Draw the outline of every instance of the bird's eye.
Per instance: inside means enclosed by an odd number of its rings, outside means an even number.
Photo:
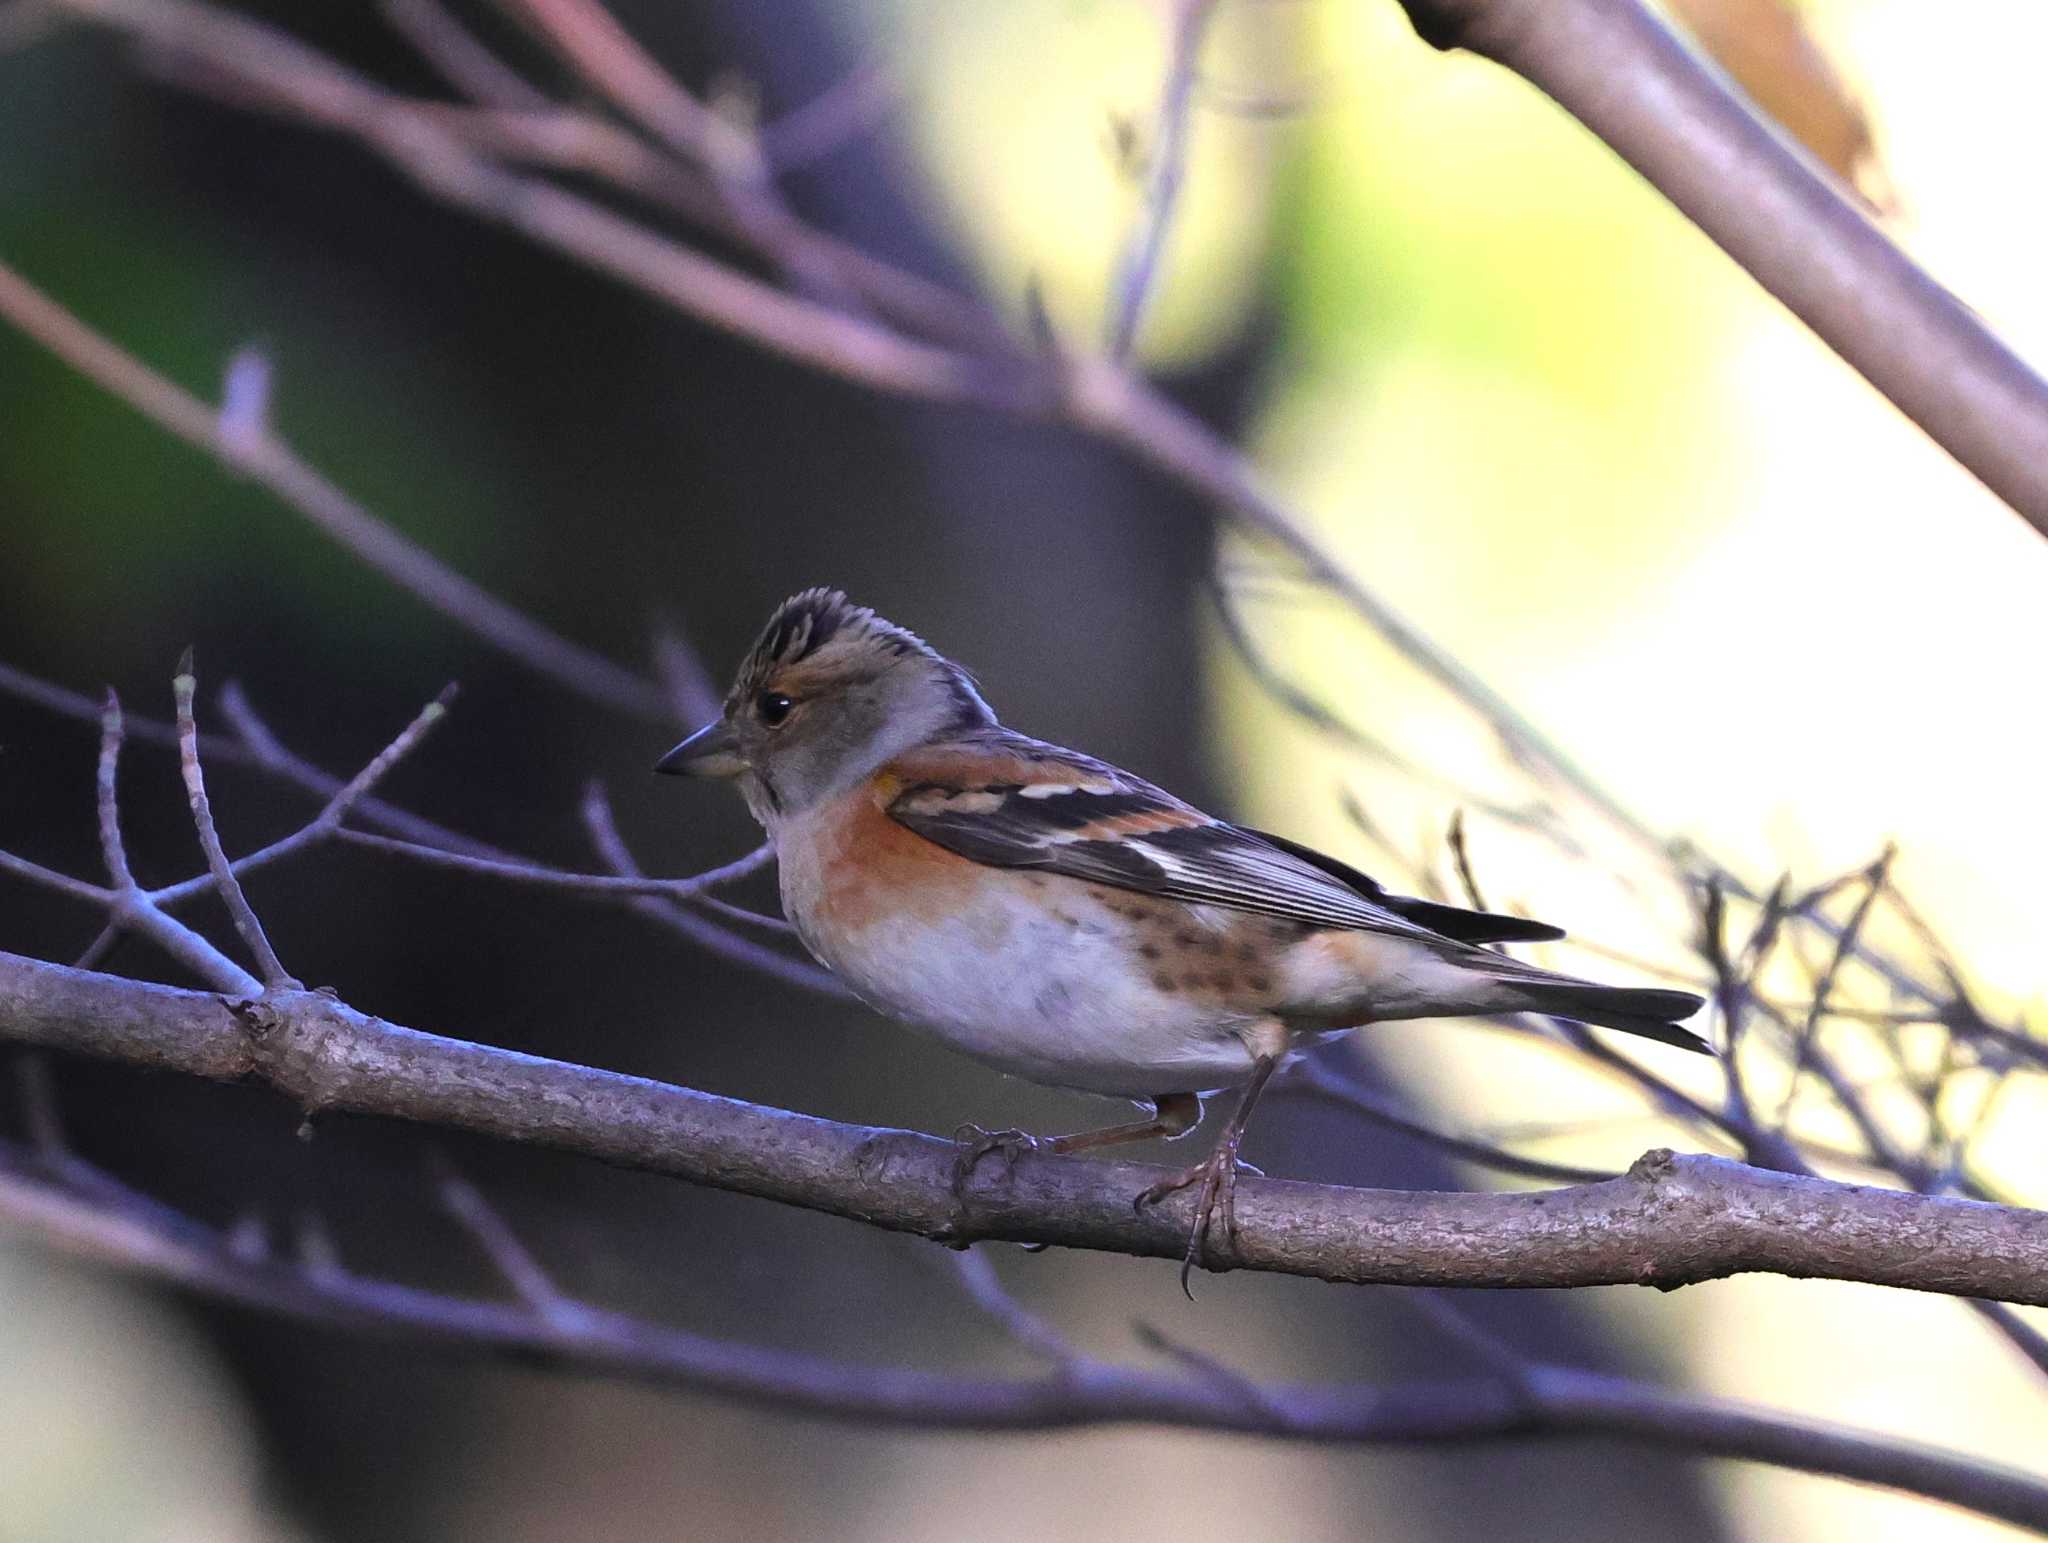
[[[785,721],[794,705],[792,699],[786,695],[775,692],[761,692],[756,700],[756,711],[762,722],[769,727],[777,727]]]

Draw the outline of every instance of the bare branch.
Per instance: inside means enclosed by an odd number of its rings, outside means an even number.
[[[451,86],[473,100],[491,106],[522,111],[545,111],[552,105],[546,96],[500,60],[437,0],[382,0],[381,9],[386,19]]]
[[[653,644],[655,670],[669,701],[674,720],[682,724],[700,724],[717,716],[722,709],[722,693],[699,653],[689,645],[675,625],[664,623],[655,629]]]
[[[758,870],[773,853],[772,847],[760,846],[735,861],[690,877],[678,878],[585,874],[522,860],[487,859],[398,839],[343,828],[333,834],[344,844],[401,857],[429,866],[528,886],[608,898],[653,896],[709,902],[706,890]],[[765,917],[726,905],[721,913],[780,930],[784,925],[779,918]]]
[[[250,477],[370,566],[438,611],[536,671],[597,702],[650,719],[667,721],[667,703],[657,687],[606,659],[559,636],[440,563],[423,548],[381,521],[265,430],[235,421],[224,439],[220,415],[191,394],[96,332],[0,263],[0,314],[64,361],[180,439],[220,459],[229,470]]]
[[[230,1006],[217,996],[127,981],[0,953],[0,1037],[222,1080],[261,1079],[309,1111],[354,1110],[537,1144],[959,1243],[985,1237],[1179,1259],[1186,1253],[1186,1198],[1137,1212],[1129,1201],[1160,1173],[1142,1165],[1022,1156],[1005,1171],[956,1193],[956,1146],[930,1137],[841,1125],[639,1079],[419,1033],[363,1015],[324,994],[286,991]],[[2048,1214],[1960,1199],[1871,1189],[1748,1168],[1728,1160],[1654,1152],[1615,1180],[1534,1194],[1377,1192],[1257,1179],[1239,1186],[1238,1234],[1217,1252],[1217,1266],[1389,1284],[1544,1286],[1632,1283],[1668,1287],[1750,1271],[1842,1279],[2048,1306]]]
[[[126,854],[118,810],[117,787],[118,761],[125,734],[123,715],[117,695],[110,687],[105,693],[101,717],[101,744],[96,763],[96,801],[97,823],[103,861],[111,880],[118,890],[132,890],[135,885]]]
[[[1168,63],[1154,125],[1145,191],[1134,226],[1118,265],[1106,335],[1106,354],[1111,361],[1121,364],[1131,355],[1157,280],[1185,171],[1195,82],[1202,42],[1216,8],[1216,0],[1168,0]]]
[[[736,935],[664,897],[644,896],[630,900],[631,909],[748,968],[824,996],[851,999],[851,994],[835,975],[806,961],[795,959]],[[638,880],[645,877],[616,827],[602,784],[594,780],[587,785],[579,813],[602,861],[617,875]],[[741,863],[761,857],[758,849]]]
[[[750,137],[691,93],[636,42],[598,0],[501,0],[504,8],[524,18],[592,88],[674,150],[718,176],[750,175],[755,151]]]
[[[230,680],[222,689],[220,707],[235,729],[234,739],[200,732],[198,746],[211,764],[229,763],[255,768],[297,789],[325,800],[344,787],[343,781],[287,751],[255,713],[238,684]],[[374,797],[359,796],[353,806],[367,823],[427,843],[486,855],[495,849]],[[39,679],[0,663],[0,692],[84,723],[98,723],[101,709],[82,694]],[[124,738],[176,749],[176,725],[124,714]]]
[[[1830,1010],[1836,986],[1845,963],[1852,958],[1869,915],[1886,886],[1889,870],[1897,852],[1889,845],[1864,873],[1864,891],[1839,935],[1827,965],[1814,986],[1811,1002],[1797,1036],[1792,1070],[1780,1108],[1778,1122],[1783,1127],[1798,1094],[1801,1078],[1816,1060],[1816,1043],[1821,1023]],[[1795,909],[1808,910],[1813,902],[1806,902]]]
[[[1977,315],[1912,262],[1837,185],[1709,72],[1640,0],[1401,0],[1419,34],[1439,48],[1463,47],[1494,60],[1545,92],[1604,141],[1845,360],[2034,527],[2048,536],[2048,383],[2001,342]]]
[[[95,905],[105,905],[112,900],[112,892],[53,870],[0,848],[0,871],[8,872],[31,883]]]
[[[400,733],[347,782],[338,785],[317,813],[296,831],[227,865],[231,878],[262,867],[341,834],[343,821],[444,716],[457,691],[452,683],[417,714]],[[149,896],[157,905],[170,905],[185,899],[216,882],[210,872],[154,890]],[[286,758],[289,754],[262,728],[260,744],[266,757]],[[239,695],[236,699],[240,721],[255,729],[261,724]],[[449,832],[450,841],[462,840]]]
[[[779,174],[799,170],[827,157],[866,132],[898,101],[902,85],[895,71],[878,59],[861,63],[816,96],[761,126],[758,137],[762,155],[768,167]]]
[[[471,1182],[459,1173],[445,1158],[436,1153],[437,1191],[445,1209],[458,1221],[488,1257],[521,1301],[542,1319],[565,1323],[575,1318],[579,1307],[561,1292],[533,1256],[519,1240],[508,1222]]]
[[[1322,1443],[1439,1444],[1594,1433],[1695,1456],[1729,1456],[1880,1485],[2030,1527],[2048,1527],[2048,1486],[2030,1475],[1944,1450],[1561,1367],[1529,1365],[1512,1388],[1490,1377],[1390,1385],[1261,1385],[1194,1374],[1176,1376],[1094,1362],[1060,1365],[1044,1377],[1006,1380],[864,1365],[721,1341],[587,1306],[550,1318],[525,1305],[475,1301],[333,1271],[319,1274],[276,1261],[260,1246],[237,1247],[241,1232],[217,1234],[129,1192],[124,1205],[83,1199],[26,1171],[0,1146],[0,1218],[65,1252],[300,1321],[472,1351],[510,1353],[566,1369],[742,1398],[764,1406],[846,1420],[953,1432],[1073,1429],[1136,1423]]]
[[[115,886],[103,890],[0,851],[0,868],[101,907],[108,915],[109,930],[131,929],[148,937],[201,978],[233,996],[261,993],[263,985],[197,933],[166,915],[136,883],[130,870],[122,837],[117,798],[118,759],[125,737],[125,721],[115,694],[109,690],[100,709],[101,743],[96,772],[96,802],[103,857]],[[103,953],[112,943],[104,932],[87,951],[86,958]]]
[[[123,934],[119,925],[109,921],[94,938],[83,952],[73,961],[74,967],[82,969],[99,969],[114,951]]]
[[[1058,1365],[1079,1371],[1091,1361],[1045,1320],[1022,1305],[1001,1283],[986,1248],[971,1247],[944,1250],[941,1257],[949,1264],[959,1285],[978,1309],[1000,1326],[1012,1340]]]
[[[245,894],[222,845],[208,799],[198,747],[194,700],[196,685],[192,649],[186,649],[173,680],[182,774],[192,815],[213,882],[247,948],[255,957],[267,989],[290,989],[301,984],[285,970]],[[102,805],[111,811],[112,758],[103,756],[104,779],[109,789]],[[125,889],[134,886],[123,861],[117,880]]]

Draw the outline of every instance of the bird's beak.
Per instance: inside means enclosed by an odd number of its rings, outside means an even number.
[[[739,776],[746,768],[730,726],[720,718],[696,731],[664,755],[655,765],[654,770],[660,773],[718,779],[728,779]]]

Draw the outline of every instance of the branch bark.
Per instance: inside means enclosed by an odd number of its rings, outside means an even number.
[[[955,1145],[926,1135],[845,1125],[642,1079],[413,1031],[363,1014],[321,992],[274,990],[250,1001],[158,986],[0,953],[0,1038],[225,1081],[261,1080],[312,1112],[347,1110],[455,1128],[570,1152],[955,1243],[987,1238],[1179,1259],[1187,1236],[1186,1198],[1139,1213],[1130,1202],[1159,1172],[1145,1165],[1021,1157],[1010,1168],[986,1163],[962,1196],[954,1194]],[[1238,1190],[1239,1237],[1211,1243],[1211,1264],[1347,1282],[1438,1286],[1559,1287],[1634,1283],[1668,1288],[1745,1272],[1846,1280],[2048,1307],[2048,1213],[1774,1173],[1719,1159],[1655,1151],[1616,1180],[1524,1193],[1414,1193],[1247,1179]]]
[[[1419,34],[1439,48],[1464,48],[1501,64],[1548,95],[1608,145],[1840,356],[2041,533],[2048,536],[2048,382],[2002,343],[1967,306],[1929,276],[1863,214],[1841,187],[1714,77],[1639,0],[1401,0]]]

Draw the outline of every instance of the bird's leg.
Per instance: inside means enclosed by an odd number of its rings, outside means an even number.
[[[1154,1101],[1152,1118],[1053,1138],[1045,1145],[1055,1154],[1066,1154],[1154,1138],[1175,1139],[1193,1129],[1201,1118],[1201,1101],[1194,1093],[1163,1094]]]
[[[1234,1193],[1240,1165],[1238,1153],[1251,1110],[1280,1061],[1279,1054],[1261,1053],[1255,1059],[1253,1073],[1220,1136],[1217,1146],[1207,1159],[1146,1189],[1137,1196],[1133,1208],[1141,1210],[1187,1187],[1199,1185],[1181,1273],[1182,1290],[1192,1299],[1190,1272],[1203,1255],[1214,1215],[1220,1206],[1227,1238],[1235,1240]]]
[[[954,1134],[962,1149],[955,1165],[953,1185],[956,1198],[961,1198],[977,1164],[990,1153],[1002,1153],[1006,1172],[1023,1153],[1040,1151],[1061,1155],[1154,1138],[1173,1139],[1194,1128],[1201,1116],[1200,1098],[1192,1093],[1175,1093],[1157,1097],[1152,1118],[1050,1138],[1039,1138],[1017,1129],[990,1132],[972,1124],[961,1125]]]

